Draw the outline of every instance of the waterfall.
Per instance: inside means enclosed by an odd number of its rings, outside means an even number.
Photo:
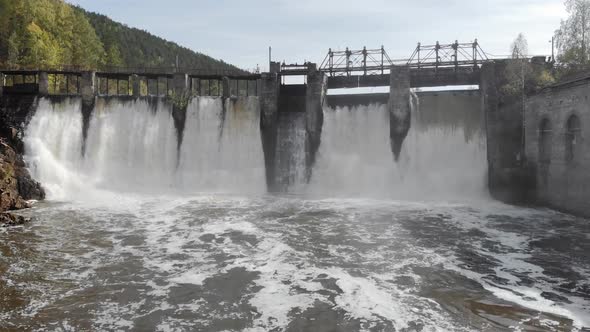
[[[275,181],[281,191],[286,192],[300,192],[305,183],[306,161],[305,151],[306,137],[306,130],[305,126],[306,116],[305,112],[280,112],[278,118],[275,170]]]
[[[396,174],[395,170],[396,166],[392,155],[389,134],[389,116],[387,106],[374,104],[369,106],[324,108],[324,124],[320,146],[308,191],[313,194],[343,196],[385,196],[394,188],[390,187],[395,181]]]
[[[399,162],[394,162],[389,141],[389,114],[386,105],[375,104],[367,106],[324,108],[324,126],[321,143],[311,181],[307,189],[308,193],[324,196],[341,196],[410,199],[440,199],[447,200],[486,197],[485,180],[487,171],[485,141],[479,97],[475,96],[468,101],[455,105],[443,102],[435,103],[433,98],[427,97],[426,102],[414,102],[412,109],[412,124],[408,135],[404,142]]]
[[[260,115],[257,97],[240,98],[236,101],[227,100],[225,112],[220,98],[214,98],[199,97],[194,99],[188,108],[184,133],[184,138],[181,149],[178,175],[179,185],[188,191],[203,191],[253,193],[263,193],[266,189],[264,162],[260,131]]]
[[[265,188],[264,166],[259,127],[259,113],[257,98],[250,98],[227,102],[225,112],[221,99],[202,97],[194,99],[187,109],[186,123],[180,152],[177,146],[178,139],[171,108],[167,103],[140,99],[131,101],[97,99],[90,121],[87,139],[83,142],[81,103],[79,99],[68,99],[60,103],[53,103],[46,99],[41,100],[37,110],[27,127],[25,135],[26,159],[33,176],[46,187],[50,198],[57,199],[76,199],[86,195],[93,195],[98,190],[141,193],[221,191],[232,192],[263,192]],[[81,150],[85,144],[85,154]]]

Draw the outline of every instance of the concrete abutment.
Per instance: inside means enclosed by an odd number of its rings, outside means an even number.
[[[534,169],[527,164],[524,154],[523,129],[523,122],[524,106],[520,97],[515,100],[504,100],[501,94],[500,87],[505,80],[505,63],[490,62],[483,65],[481,69],[480,87],[485,120],[488,167],[488,186],[490,193],[494,198],[507,203],[518,204],[528,203],[532,200],[531,193],[534,189]]]

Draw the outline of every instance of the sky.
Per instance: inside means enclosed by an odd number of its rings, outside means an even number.
[[[378,48],[383,45],[391,59],[405,59],[410,57],[418,42],[423,44],[462,42],[472,42],[476,37],[485,52],[494,55],[509,55],[510,44],[521,31],[527,37],[530,55],[551,55],[551,37],[567,14],[562,0],[315,0],[88,0],[66,0],[88,10],[106,15],[129,26],[139,28],[194,50],[236,65],[244,69],[254,69],[258,65],[263,70],[268,69],[268,46],[272,47],[273,60],[290,63],[309,61],[321,63],[330,47],[334,50],[371,48]]]

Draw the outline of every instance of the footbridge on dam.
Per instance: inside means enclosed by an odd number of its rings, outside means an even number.
[[[275,64],[271,63],[271,73],[273,70],[282,76],[305,75],[310,71],[317,70],[327,75],[327,89],[390,86],[391,67],[408,67],[411,87],[430,87],[454,85],[479,85],[481,65],[490,60],[477,41],[469,43],[460,43],[456,41],[450,44],[442,44],[424,45],[419,43],[408,60],[392,60],[382,46],[378,49],[362,49],[354,50],[347,48],[343,51],[334,51],[330,49],[318,69],[312,63],[296,64],[280,64],[278,70]]]
[[[307,83],[307,75],[321,75],[326,77],[324,89],[390,86],[394,71],[398,75],[408,75],[410,87],[430,87],[456,85],[478,85],[480,81],[481,66],[490,60],[476,39],[475,42],[442,44],[438,42],[431,45],[418,44],[408,59],[392,60],[383,47],[376,49],[348,49],[341,51],[329,50],[320,66],[309,62],[301,64],[287,64],[270,61],[268,73],[252,73],[240,70],[195,69],[170,67],[148,68],[133,68],[107,67],[100,70],[91,72],[78,67],[67,66],[45,69],[0,69],[0,92],[8,94],[71,95],[123,96],[145,96],[168,97],[175,94],[177,89],[189,91],[191,95],[231,97],[261,95],[261,78],[272,74],[279,77],[279,83],[283,83],[286,76],[304,76]],[[303,88],[287,87],[284,92],[303,92]]]

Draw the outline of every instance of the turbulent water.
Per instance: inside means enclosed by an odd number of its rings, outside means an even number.
[[[76,100],[54,105],[44,100],[28,125],[26,137],[27,160],[34,176],[48,188],[49,199],[22,213],[35,218],[31,224],[20,228],[0,229],[0,330],[67,331],[93,330],[176,331],[555,331],[590,330],[590,222],[548,210],[512,207],[491,201],[485,193],[485,148],[478,109],[452,112],[458,119],[444,124],[430,106],[415,107],[412,128],[404,146],[399,166],[392,161],[387,113],[383,106],[326,109],[322,141],[311,181],[288,196],[266,195],[257,100],[241,100],[224,106],[220,99],[200,98],[190,104],[179,150],[172,112],[165,104],[134,102],[99,104],[91,118],[87,140],[83,141],[80,105]],[[285,126],[288,149],[300,149],[297,127]],[[282,167],[299,174],[286,161]],[[285,156],[298,165],[298,156]],[[474,121],[461,122],[467,116]]]

